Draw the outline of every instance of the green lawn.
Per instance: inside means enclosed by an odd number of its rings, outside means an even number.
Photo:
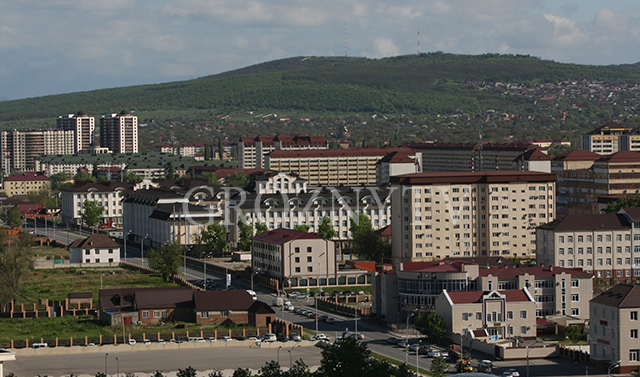
[[[63,247],[45,246],[34,246],[29,249],[33,256],[54,258],[57,257],[69,257],[69,250]]]
[[[178,286],[178,284],[166,283],[161,280],[160,275],[142,273],[132,270],[119,268],[109,269],[94,269],[90,268],[82,269],[70,268],[66,269],[33,270],[32,274],[19,293],[16,304],[32,304],[43,298],[53,300],[61,300],[67,298],[69,292],[94,292],[94,302],[97,303],[100,288],[150,287],[157,287]]]

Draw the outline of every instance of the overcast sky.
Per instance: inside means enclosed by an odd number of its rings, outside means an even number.
[[[497,53],[527,54],[561,62],[604,65],[640,62],[640,0],[395,0],[316,0],[32,0],[0,0],[0,100],[14,99],[104,88],[175,81],[210,75],[267,61],[296,56],[345,56],[345,26],[349,56],[376,58],[417,53],[419,31],[421,52],[439,51],[468,54]]]

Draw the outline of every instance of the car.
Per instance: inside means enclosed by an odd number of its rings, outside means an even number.
[[[337,296],[341,296],[343,295],[342,291],[336,290],[337,291],[333,291],[331,295],[335,297]]]
[[[335,324],[336,322],[334,318],[330,317],[329,317],[324,321],[328,324]]]
[[[277,337],[275,334],[271,333],[266,333],[268,334],[264,334],[262,340],[264,342],[269,342],[267,343],[275,342],[277,341]]]
[[[283,334],[281,334],[277,336],[277,340],[281,342],[285,342],[289,341],[289,337]]]
[[[394,337],[389,337],[391,338],[387,338],[386,343],[387,341],[387,344],[393,345],[397,345],[398,341],[398,339]]]
[[[328,317],[327,315],[321,315],[317,318],[321,321],[326,321]]]
[[[503,377],[513,377],[510,371],[506,370],[500,375]]]
[[[311,340],[309,341],[317,341],[321,340],[325,341],[329,341],[330,338],[324,334],[320,333],[319,333],[309,339]]]
[[[166,344],[166,341],[163,339],[158,339],[157,342],[159,344]]]
[[[136,340],[134,339],[128,339],[127,344],[131,345],[135,345],[136,344]]]
[[[440,352],[440,351],[431,349],[427,352],[427,356],[431,358],[435,358],[440,357],[442,356]]]
[[[492,361],[488,360],[482,360],[478,362],[478,369],[483,368],[493,368],[493,364]]]
[[[421,345],[418,343],[412,343],[414,344],[410,344],[409,349],[409,350],[414,352],[418,351]]]
[[[366,293],[362,290],[357,290],[356,293],[358,295],[363,295]]]
[[[232,338],[228,336],[223,336],[220,340],[224,342],[227,342],[232,341]]]
[[[284,305],[284,309],[290,311],[291,311],[295,310],[294,306],[291,304],[287,304],[289,305]]]
[[[337,344],[342,342],[343,338],[341,337],[336,337],[335,341],[333,342]]]
[[[289,334],[291,339],[292,340],[296,342],[300,342],[302,339],[298,333],[293,332]]]
[[[351,296],[355,295],[354,291],[350,290],[346,290],[344,293],[345,296]]]
[[[440,352],[440,358],[442,358],[447,361],[451,360],[450,359],[449,353],[447,352]]]
[[[403,340],[399,340],[396,344],[397,347],[400,348],[406,348],[410,345],[409,344],[407,341]]]
[[[307,314],[307,317],[311,318],[315,318],[316,317],[316,313],[315,313],[311,311],[310,310]]]
[[[512,377],[520,377],[520,376],[519,372],[515,369],[511,368],[512,369],[508,369],[508,370],[511,374]]]
[[[326,297],[330,296],[330,293],[327,291],[323,291],[320,293],[321,297]]]
[[[254,336],[250,336],[252,337],[248,337],[248,340],[254,341],[258,340],[258,338]]]
[[[362,334],[358,333],[350,333],[349,336],[350,337],[354,338],[358,340],[361,340],[365,337]]]
[[[418,354],[423,355],[427,355],[431,348],[428,346],[424,345],[420,347],[418,351]]]
[[[243,336],[239,336],[235,338],[236,340],[241,341],[247,340],[247,337]]]
[[[294,313],[298,314],[302,314],[301,313],[303,309],[298,307],[299,308],[295,308],[294,311]]]
[[[209,337],[208,339],[207,337],[207,342],[215,342],[218,340],[214,337]]]

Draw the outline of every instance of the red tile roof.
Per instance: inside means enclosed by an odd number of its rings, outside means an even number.
[[[575,150],[570,152],[563,154],[553,159],[553,161],[594,161],[599,159],[602,157],[600,154],[586,150]]]
[[[226,310],[247,311],[254,303],[252,296],[245,290],[215,290],[213,291],[193,291],[193,297],[195,310],[200,311],[215,311]]]
[[[268,231],[257,235],[253,237],[253,240],[263,241],[264,242],[278,244],[284,244],[291,241],[298,239],[324,239],[315,233],[314,233],[284,228],[279,228],[274,230]]]
[[[481,303],[483,296],[488,294],[492,291],[477,291],[455,292],[447,292],[446,293],[454,304],[460,304]],[[506,290],[504,291],[497,291],[501,294],[505,296],[507,302],[531,302],[530,298],[526,294],[523,290]]]
[[[594,162],[597,163],[613,163],[634,162],[640,162],[640,153],[632,151],[620,151],[610,155],[604,156]]]
[[[392,225],[389,225],[382,228],[377,231],[381,236],[386,237],[391,237],[392,235]]]
[[[405,184],[409,185],[416,184],[453,183],[494,183],[523,181],[526,182],[556,182],[556,174],[525,171],[493,171],[491,172],[452,172],[430,173],[417,173],[395,176],[390,178],[390,183]]]
[[[623,215],[616,213],[609,213],[605,214],[592,214],[570,215],[563,218],[538,227],[540,229],[544,229],[558,231],[572,231],[595,230],[625,230],[630,229],[630,225],[626,220]]]
[[[388,154],[380,160],[379,159],[378,164],[383,163],[416,163],[415,159],[413,159],[406,153],[399,151],[395,151]]]
[[[22,173],[9,175],[5,180],[5,182],[10,181],[8,182],[19,181],[48,181],[48,179],[44,174],[35,172],[24,172]]]
[[[552,158],[546,154],[544,153],[539,149],[531,149],[523,153],[514,159],[514,161],[522,161],[520,160],[529,161],[548,161],[552,160]]]

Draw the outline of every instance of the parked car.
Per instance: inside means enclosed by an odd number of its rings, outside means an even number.
[[[342,291],[336,290],[337,291],[333,291],[331,295],[335,297],[336,296],[341,296],[343,295]]]
[[[441,357],[441,355],[440,351],[431,349],[433,350],[431,350],[427,352],[427,356],[431,358]]]
[[[317,318],[321,321],[327,321],[325,320],[329,317],[326,315],[321,315]]]
[[[214,337],[210,337],[206,340],[209,342],[215,342],[218,340]]]
[[[351,333],[347,336],[354,338],[358,340],[361,340],[365,337],[362,334],[358,333]]]
[[[267,333],[266,335],[265,333],[262,339],[263,342],[273,342],[277,341],[277,337],[275,334],[271,333]]]
[[[127,343],[130,345],[134,345],[136,344],[136,340],[134,339],[129,339]]]
[[[363,295],[366,293],[362,290],[357,290],[356,293],[358,295]]]
[[[394,337],[391,337],[387,339],[387,344],[393,345],[397,345],[398,341],[398,339]]]
[[[281,334],[277,336],[277,341],[284,342],[285,342],[289,341],[289,337],[284,334]]]
[[[224,342],[227,342],[232,341],[232,338],[228,336],[223,336],[220,340]]]
[[[493,364],[492,361],[488,360],[480,360],[478,364],[478,369],[485,368],[493,368]]]
[[[317,340],[329,341],[330,338],[324,334],[320,333],[319,333],[314,336],[310,338],[310,341],[319,341]]]
[[[166,341],[163,339],[158,339],[157,342],[159,344],[166,344]]]
[[[407,348],[409,344],[409,343],[404,340],[399,340],[396,345],[397,345],[398,348]]]
[[[325,322],[329,324],[335,324],[336,322],[334,318],[328,317],[330,318],[327,318]]]
[[[413,352],[417,352],[419,349],[421,345],[419,344],[421,343],[414,343],[410,345],[409,350]]]
[[[354,291],[350,290],[348,290],[344,292],[344,295],[347,296],[351,296],[355,295]]]
[[[316,313],[311,311],[310,310],[307,314],[308,317],[310,318],[314,318],[316,317]]]
[[[293,305],[291,304],[285,304],[284,309],[288,311],[293,311],[295,309]]]
[[[331,295],[330,294],[328,291],[322,291],[320,295],[323,297],[327,297]]]
[[[247,337],[243,336],[239,336],[235,338],[236,340],[241,341],[247,340]]]
[[[149,339],[144,339],[142,343],[145,345],[150,345],[151,343]]]
[[[512,368],[507,370],[511,373],[511,376],[513,377],[520,377],[520,375],[518,371],[516,369]]]
[[[289,334],[291,339],[292,340],[296,342],[300,342],[302,339],[298,333],[293,332]]]

